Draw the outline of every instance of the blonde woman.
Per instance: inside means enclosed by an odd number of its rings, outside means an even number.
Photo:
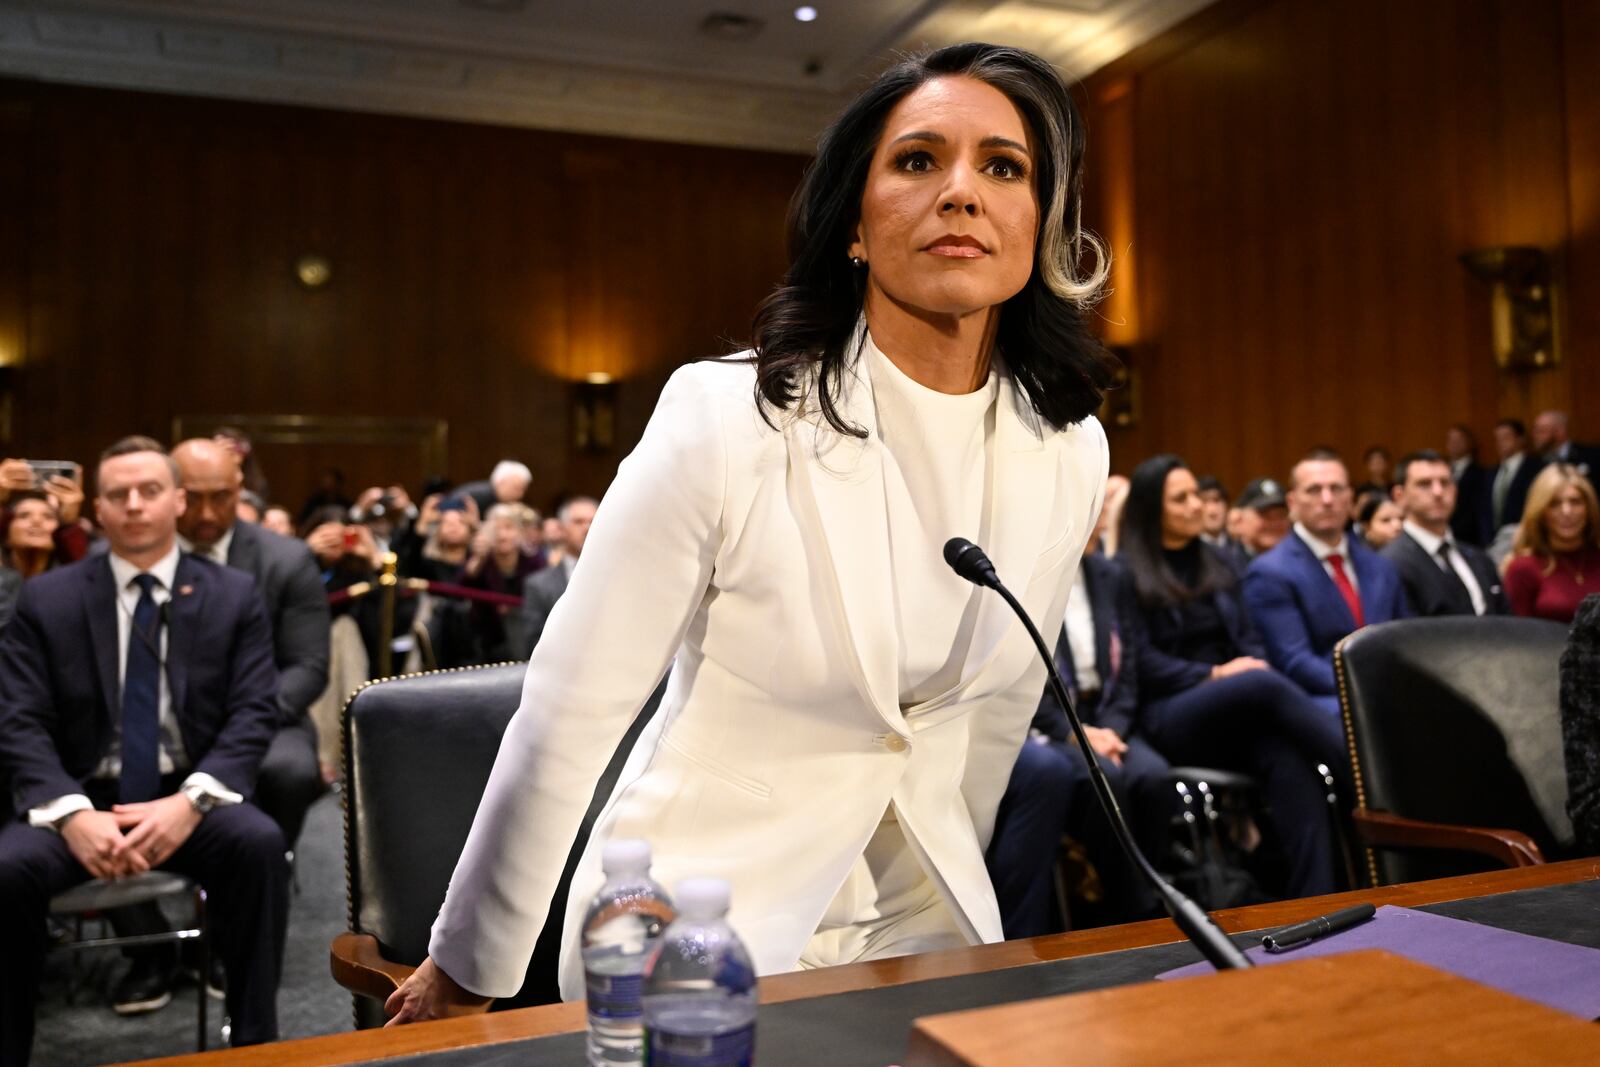
[[[1544,469],[1533,482],[1505,572],[1505,588],[1514,614],[1570,623],[1584,597],[1600,591],[1600,507],[1594,486],[1574,465],[1555,462]]]

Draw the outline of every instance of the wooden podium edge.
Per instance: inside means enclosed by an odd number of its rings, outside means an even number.
[[[931,1016],[915,1020],[904,1067],[1016,1067],[1043,1063],[1100,1065],[1226,1063],[1233,1067],[1279,1065],[1299,1059],[1350,1064],[1476,1064],[1539,1063],[1542,1067],[1600,1063],[1600,1026],[1382,950],[1362,951],[1172,981],[1156,981]]]

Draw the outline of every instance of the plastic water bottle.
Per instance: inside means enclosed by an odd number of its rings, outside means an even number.
[[[642,840],[620,839],[609,842],[601,852],[605,882],[587,911],[582,932],[581,950],[586,976],[588,1026],[587,1061],[593,1067],[642,1062],[641,995],[644,969],[665,928],[677,915],[665,890],[649,876],[651,857],[649,845]]]
[[[645,1062],[650,1067],[749,1067],[755,1057],[756,977],[748,951],[725,920],[730,894],[728,882],[718,878],[693,878],[679,883],[674,890],[680,916],[665,931],[646,971],[643,999]]]

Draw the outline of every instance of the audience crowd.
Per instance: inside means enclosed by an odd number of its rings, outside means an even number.
[[[524,659],[534,650],[577,562],[599,502],[581,495],[557,501],[548,518],[524,502],[535,479],[527,465],[507,459],[480,482],[422,485],[419,504],[400,483],[347,495],[340,471],[328,469],[314,494],[297,505],[274,499],[246,434],[232,430],[164,449],[143,437],[120,441],[89,471],[10,458],[0,463],[0,789],[13,806],[0,832],[0,947],[29,965],[0,967],[0,1060],[26,1062],[36,973],[48,893],[78,880],[172,863],[215,883],[221,965],[204,980],[225,991],[240,1042],[276,1037],[272,1000],[288,900],[282,854],[292,851],[307,807],[337,776],[337,715],[350,688],[379,673]],[[1063,620],[1048,620],[1060,672],[1145,850],[1171,867],[1178,797],[1166,779],[1170,764],[1199,764],[1250,775],[1266,803],[1240,837],[1252,893],[1296,896],[1337,890],[1343,877],[1324,779],[1349,790],[1349,769],[1334,680],[1333,647],[1354,629],[1409,616],[1515,614],[1571,622],[1585,596],[1600,590],[1600,450],[1571,442],[1564,413],[1543,412],[1529,429],[1513,418],[1495,426],[1493,463],[1483,463],[1467,426],[1450,427],[1443,451],[1368,449],[1358,470],[1322,447],[1231,495],[1221,481],[1171,455],[1154,456],[1108,485],[1105,505]],[[1046,692],[1002,803],[989,858],[1008,936],[1032,936],[1058,926],[1054,865],[1063,833],[1075,840],[1099,881],[1074,923],[1126,921],[1156,912],[1093,803],[1086,762],[1059,703]],[[140,949],[111,997],[119,1012],[160,1008],[182,961],[168,950]],[[148,714],[148,731],[119,727],[106,742],[85,679],[99,674],[122,699],[121,721]],[[121,932],[151,932],[162,918],[127,910],[111,917]]]

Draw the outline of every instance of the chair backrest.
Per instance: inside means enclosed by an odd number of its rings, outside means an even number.
[[[347,876],[350,930],[375,936],[386,959],[414,965],[426,956],[430,931],[466,839],[506,727],[520,703],[526,663],[516,663],[399,677],[370,684],[357,691],[346,707],[343,720]],[[658,687],[613,757],[594,794],[580,834],[572,846],[550,914],[564,915],[567,886],[593,821],[610,794],[635,739],[654,711],[664,687]],[[556,969],[561,922],[546,923],[521,993],[495,1005],[504,1009],[558,1000]],[[356,1018],[360,1027],[382,1025],[381,1004],[356,996]]]
[[[1558,663],[1566,640],[1566,626],[1543,620],[1507,617],[1447,617],[1404,620],[1362,628],[1340,643],[1334,658],[1360,807],[1428,821],[1519,830],[1534,838],[1549,859],[1561,856],[1572,845],[1573,831],[1565,809],[1567,791],[1558,700]],[[1491,866],[1475,856],[1453,852],[1383,850],[1368,850],[1369,870],[1381,885],[1465,873]]]

